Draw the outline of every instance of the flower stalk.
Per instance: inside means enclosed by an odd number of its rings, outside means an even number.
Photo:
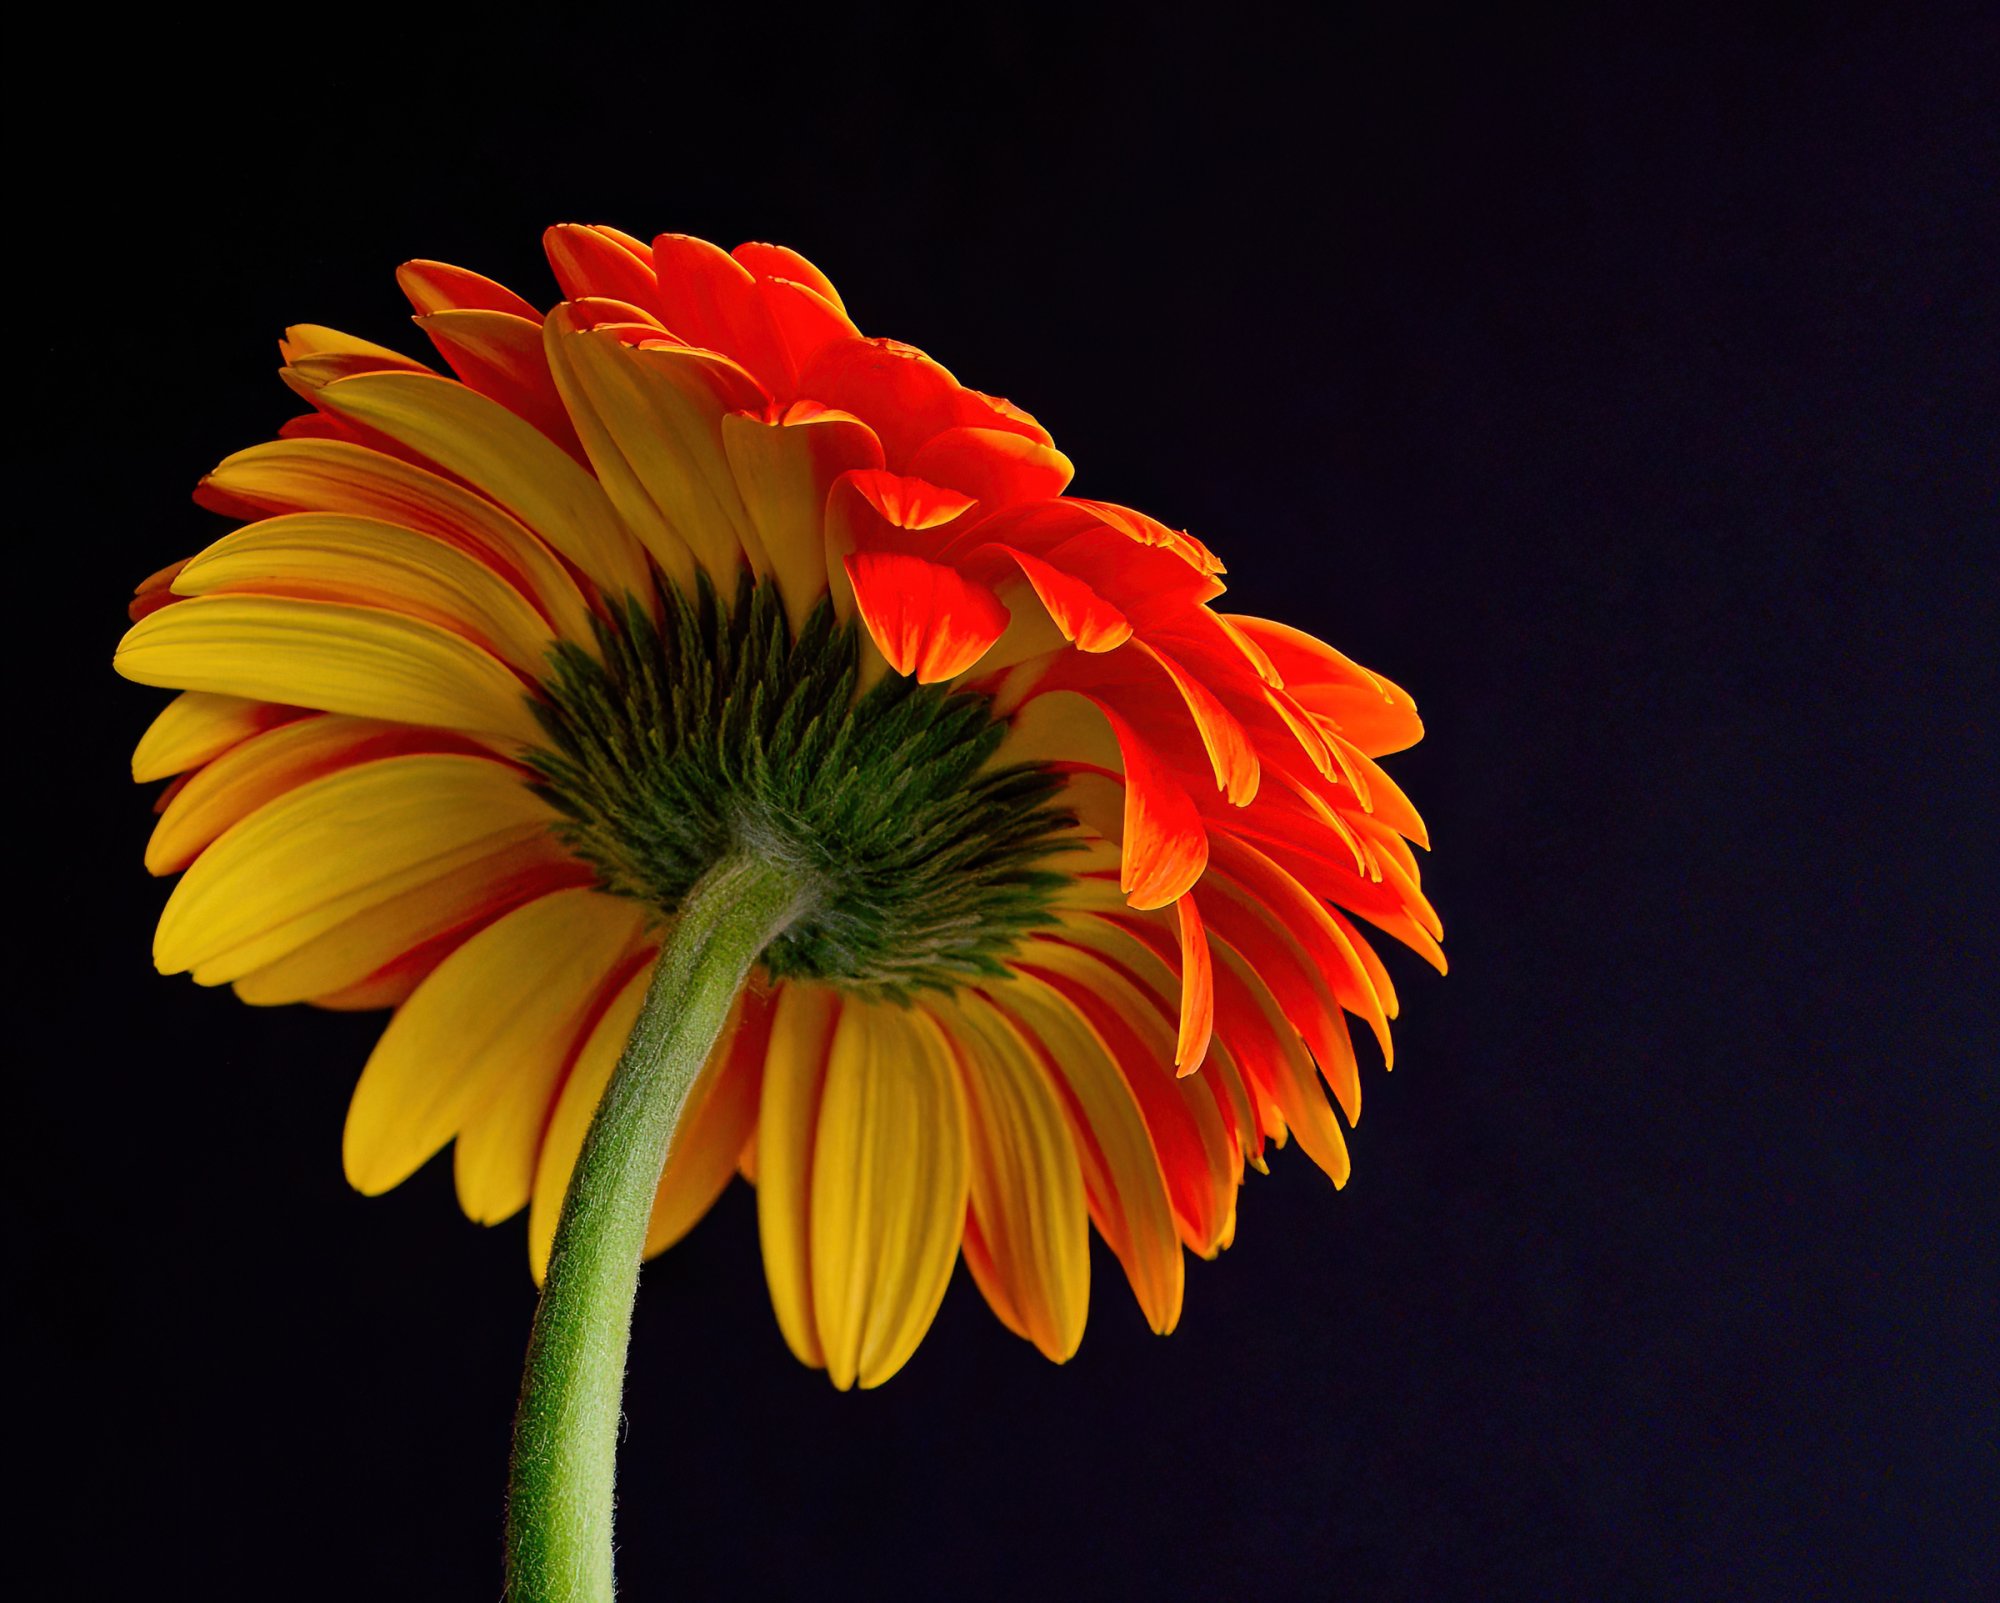
[[[802,872],[740,851],[715,864],[691,889],[665,939],[636,1025],[589,1128],[564,1202],[529,1345],[514,1435],[507,1528],[508,1603],[608,1603],[613,1596],[612,1536],[615,1464],[623,1377],[642,1251],[658,1185],[689,1092],[714,1046],[753,964],[806,907],[811,889]]]

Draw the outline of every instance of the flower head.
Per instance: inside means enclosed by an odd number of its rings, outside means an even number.
[[[1199,540],[1125,507],[1065,495],[1072,466],[1028,412],[967,387],[914,347],[860,335],[824,274],[788,249],[560,226],[545,241],[564,299],[549,313],[471,271],[413,261],[398,276],[449,373],[321,326],[288,330],[283,377],[312,410],[204,478],[197,499],[244,525],[142,585],[116,666],[131,679],[180,690],[137,748],[136,778],[171,779],[146,863],[180,878],[158,926],[157,965],[260,1002],[395,1010],[356,1088],[344,1142],[349,1178],[370,1194],[395,1186],[449,1142],[465,1212],[490,1223],[525,1209],[538,1274],[585,1130],[633,1024],[661,938],[696,879],[732,850],[795,864],[814,894],[773,943],[694,1090],[655,1202],[648,1250],[676,1241],[739,1170],[755,1181],[766,1275],[786,1342],[843,1387],[885,1380],[918,1345],[960,1253],[998,1317],[1058,1361],[1081,1340],[1094,1223],[1157,1331],[1179,1318],[1185,1248],[1210,1257],[1231,1241],[1242,1172],[1291,1135],[1339,1185],[1349,1162],[1327,1091],[1351,1123],[1361,1104],[1350,1014],[1389,1052],[1396,992],[1361,923],[1444,965],[1411,848],[1423,825],[1376,760],[1420,738],[1409,696],[1297,629],[1216,610],[1223,567]]]

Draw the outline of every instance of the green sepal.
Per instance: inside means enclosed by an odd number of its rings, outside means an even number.
[[[704,576],[692,597],[663,582],[652,604],[628,594],[596,628],[600,660],[571,643],[557,648],[545,699],[533,703],[550,745],[529,758],[543,793],[565,816],[559,833],[611,889],[670,919],[701,876],[726,857],[748,853],[794,868],[818,890],[815,900],[763,954],[771,975],[813,979],[895,1000],[999,974],[1025,934],[1052,921],[1052,896],[1067,879],[1049,866],[1076,820],[1056,803],[1064,781],[1041,766],[992,762],[1006,730],[986,696],[889,675],[859,697],[859,635],[822,600],[794,639],[776,588],[744,576],[727,607]]]

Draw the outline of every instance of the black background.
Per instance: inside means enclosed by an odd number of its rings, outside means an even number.
[[[458,1217],[444,1164],[375,1202],[344,1188],[338,1133],[374,1020],[256,1009],[150,972],[146,807],[124,759],[161,697],[109,674],[128,586],[216,531],[185,497],[199,473],[297,410],[271,374],[285,323],[320,320],[419,352],[390,270],[413,254],[469,264],[548,302],[538,231],[558,219],[792,243],[830,271],[866,332],[900,336],[1038,413],[1081,467],[1076,487],[1193,527],[1230,562],[1233,605],[1305,625],[1416,692],[1430,738],[1392,765],[1430,819],[1452,977],[1403,961],[1398,1072],[1368,1074],[1352,1184],[1339,1196],[1294,1152],[1246,1186],[1237,1246],[1191,1274],[1180,1332],[1151,1338],[1106,1254],[1081,1354],[1055,1369],[993,1322],[962,1271],[918,1357],[880,1393],[842,1396],[786,1355],[766,1303],[746,1187],[644,1278],[622,1456],[621,1568],[630,1597],[1965,1597],[1994,1581],[1994,757],[1997,31],[1986,8],[1458,16],[1383,5],[1284,23],[1235,7],[1039,16],[981,7],[948,21],[747,6],[566,20],[449,15],[75,36],[15,61],[18,319],[45,381],[18,388],[15,552],[13,701],[35,743],[16,750],[14,1161],[6,1165],[16,1327],[30,1338],[8,1409],[33,1490],[19,1554],[60,1564],[36,1596],[491,1599],[509,1417],[532,1296],[519,1222],[483,1232]]]

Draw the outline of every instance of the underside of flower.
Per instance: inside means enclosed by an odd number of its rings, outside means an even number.
[[[1063,780],[1044,765],[992,761],[1007,730],[985,695],[886,676],[862,694],[856,626],[835,623],[829,602],[816,605],[795,640],[776,589],[745,574],[726,607],[704,575],[692,600],[663,580],[655,609],[632,597],[595,626],[598,654],[564,644],[536,712],[553,748],[527,756],[567,821],[557,831],[577,856],[596,867],[606,888],[643,903],[656,918],[671,918],[692,886],[723,857],[740,851],[787,867],[812,889],[806,911],[764,951],[763,965],[772,978],[820,981],[860,994],[905,1001],[917,989],[949,991],[980,978],[1003,978],[1026,933],[1054,922],[1050,903],[1067,878],[1046,865],[1068,846],[1076,819],[1054,804]]]
[[[1094,1228],[1155,1331],[1178,1322],[1189,1254],[1211,1258],[1233,1240],[1243,1176],[1293,1142],[1338,1186],[1363,1088],[1351,1020],[1389,1063],[1398,989],[1374,944],[1384,935],[1442,971],[1441,921],[1419,885],[1424,823],[1380,761],[1422,738],[1411,697],[1300,629],[1219,609],[1224,567],[1204,541],[1126,506],[1068,494],[1073,467],[1031,413],[967,386],[918,349],[857,330],[828,277],[792,250],[562,225],[544,241],[562,298],[547,308],[462,267],[411,261],[398,274],[439,365],[315,324],[287,330],[283,378],[310,410],[204,477],[196,498],[241,525],[141,584],[118,670],[179,692],[139,745],[134,776],[171,781],[145,861],[179,880],[155,935],[156,964],[257,1003],[394,1009],[354,1092],[342,1149],[349,1180],[370,1195],[397,1185],[449,1145],[461,1206],[487,1224],[526,1212],[530,1264],[541,1275],[591,1118],[716,864],[766,863],[801,895],[767,931],[677,1126],[643,1244],[670,1247],[738,1174],[755,1184],[765,1276],[785,1343],[841,1387],[879,1384],[911,1357],[961,1260],[1004,1324],[1059,1361],[1083,1339]]]

